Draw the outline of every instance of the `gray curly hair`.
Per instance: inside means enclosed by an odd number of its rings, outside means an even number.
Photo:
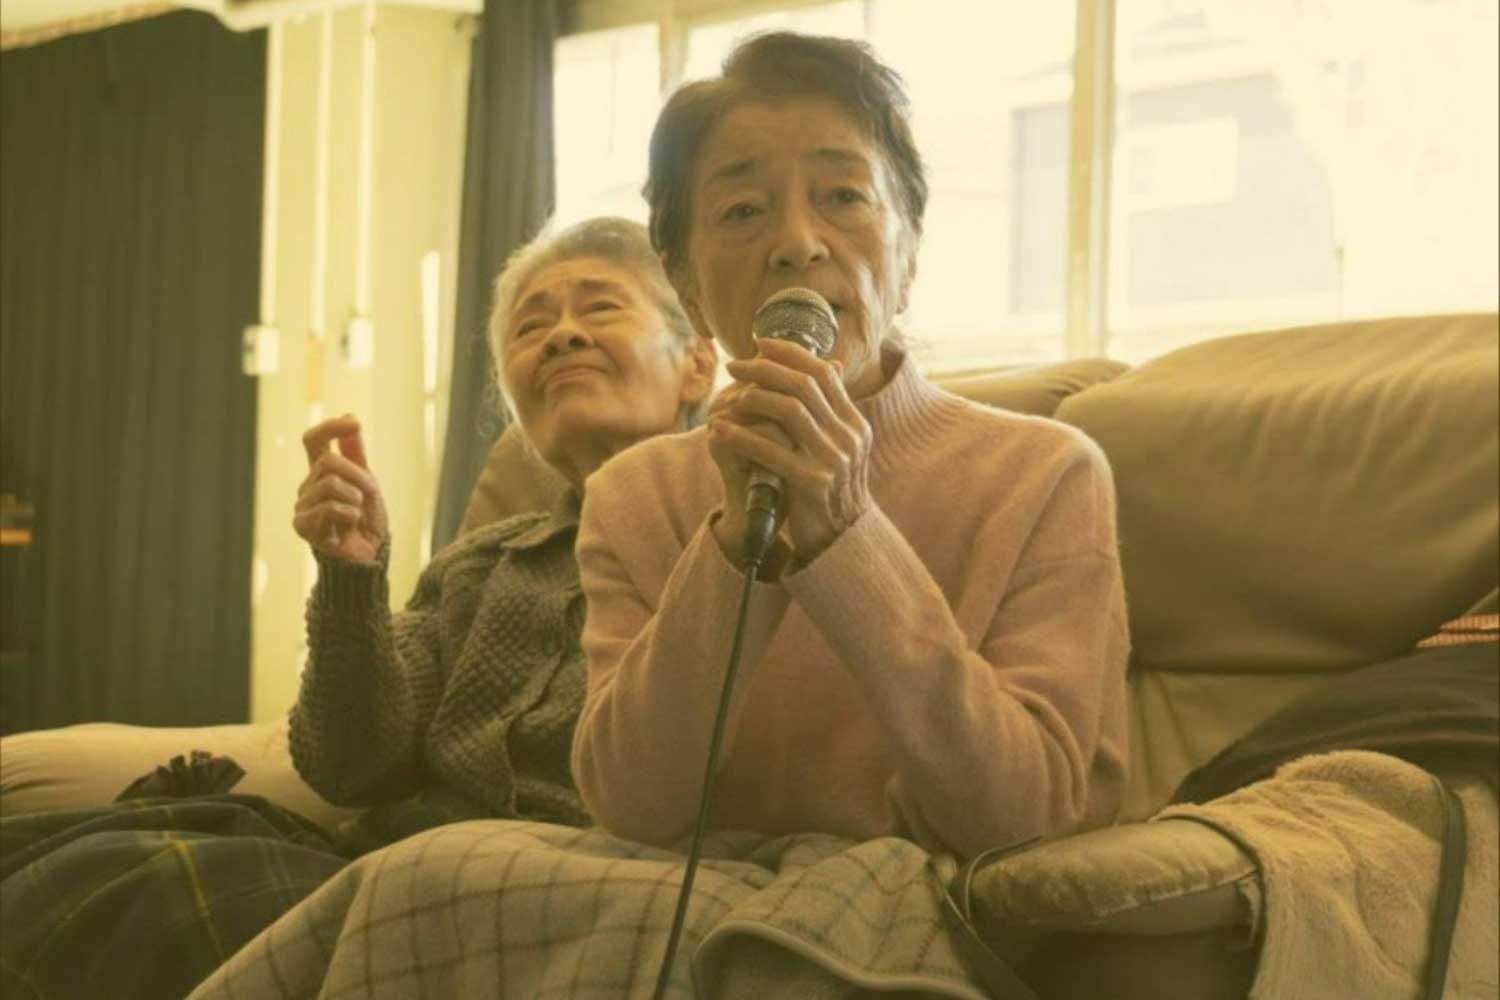
[[[487,331],[496,384],[504,406],[514,420],[515,411],[500,376],[504,369],[507,327],[521,292],[539,272],[558,263],[584,257],[596,257],[619,264],[636,277],[672,333],[685,348],[700,336],[685,312],[665,272],[645,226],[624,217],[595,217],[559,230],[545,227],[534,239],[512,253],[496,278]],[[688,406],[681,415],[684,428],[696,426],[704,420],[710,399],[706,398]]]

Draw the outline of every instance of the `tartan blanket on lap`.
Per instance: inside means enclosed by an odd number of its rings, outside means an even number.
[[[326,834],[310,822],[254,796],[222,795],[191,799],[147,799],[122,802],[106,808],[8,816],[0,824],[0,996],[22,1000],[50,1000],[77,997],[181,997],[268,924],[345,865]]]
[[[191,994],[195,998],[280,998],[311,997],[617,998],[650,997],[665,948],[682,873],[682,858],[670,852],[620,840],[601,831],[518,821],[471,821],[430,830],[355,861],[244,947]],[[668,995],[764,1000],[768,997],[849,998],[878,993],[984,1000],[946,931],[932,858],[912,843],[894,837],[859,843],[823,835],[782,836],[720,833],[708,837]]]

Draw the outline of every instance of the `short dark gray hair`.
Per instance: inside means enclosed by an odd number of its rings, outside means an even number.
[[[495,377],[504,404],[515,416],[502,380],[507,339],[505,333],[521,292],[538,273],[556,264],[577,258],[596,257],[618,264],[636,277],[669,328],[686,350],[699,335],[684,310],[643,225],[624,217],[595,217],[558,230],[548,226],[528,243],[512,253],[495,280],[488,332]],[[703,421],[709,401],[706,397],[683,413],[684,427],[695,426]]]
[[[650,139],[648,173],[643,194],[650,207],[650,232],[670,274],[679,279],[687,272],[687,248],[691,216],[691,182],[700,148],[712,127],[740,104],[796,96],[824,96],[838,104],[881,150],[893,175],[895,194],[913,254],[922,233],[928,190],[924,167],[913,138],[909,99],[901,76],[879,60],[868,44],[854,40],[781,31],[752,36],[738,45],[725,60],[721,76],[689,83],[674,92],[660,113]]]

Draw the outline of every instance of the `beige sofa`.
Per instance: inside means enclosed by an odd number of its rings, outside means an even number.
[[[1495,609],[1500,546],[1497,316],[1483,314],[1395,319],[1266,332],[1212,340],[1137,366],[1097,359],[949,380],[951,390],[992,405],[1054,416],[1093,435],[1109,456],[1117,481],[1122,552],[1134,645],[1130,681],[1131,773],[1120,826],[1042,846],[956,874],[953,897],[984,943],[1019,968],[1057,954],[1069,973],[1049,980],[1056,994],[1131,996],[1339,996],[1337,983],[1392,998],[1420,979],[1427,958],[1414,929],[1359,929],[1326,945],[1358,955],[1369,937],[1380,968],[1376,979],[1284,951],[1306,914],[1285,911],[1322,905],[1291,890],[1274,851],[1200,823],[1154,819],[1182,777],[1278,708],[1346,671],[1401,655],[1457,615]],[[175,730],[91,724],[0,739],[0,814],[103,804],[150,767],[197,748],[229,754],[248,771],[237,790],[261,794],[327,824],[346,814],[312,793],[288,764],[284,724]],[[1326,773],[1302,774],[1297,789],[1334,792],[1365,811],[1349,821],[1357,831],[1339,856],[1359,885],[1397,864],[1380,853],[1393,843],[1414,884],[1436,867],[1437,833],[1418,787],[1396,805],[1338,784],[1364,767],[1378,789],[1402,789],[1418,778],[1359,757]],[[1469,867],[1446,996],[1495,996],[1496,801],[1487,785],[1458,783],[1469,830]],[[470,505],[466,527],[544,503],[557,485],[508,437],[498,444]],[[1418,885],[1406,899],[1371,906],[1395,920],[1402,905],[1418,911],[1433,893]]]

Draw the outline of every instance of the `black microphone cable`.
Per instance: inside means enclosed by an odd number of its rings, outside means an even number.
[[[680,939],[692,885],[701,854],[702,840],[711,804],[720,748],[738,666],[752,588],[777,531],[777,510],[781,487],[776,478],[760,470],[751,477],[746,509],[746,532],[742,543],[741,560],[745,578],[735,629],[710,741],[700,801],[669,938],[653,994],[653,1000],[663,1000],[672,965]],[[757,310],[752,323],[752,336],[793,341],[820,358],[828,356],[837,338],[837,319],[831,305],[815,290],[791,286],[771,295]]]
[[[721,690],[707,756],[707,761],[698,810],[672,924],[653,994],[653,1000],[663,1000],[683,927],[696,871],[700,859],[707,818],[712,806],[714,782],[725,724],[739,662],[751,595],[758,572],[776,531],[774,497],[769,505],[751,504],[742,552],[742,564],[745,576],[730,653]]]

